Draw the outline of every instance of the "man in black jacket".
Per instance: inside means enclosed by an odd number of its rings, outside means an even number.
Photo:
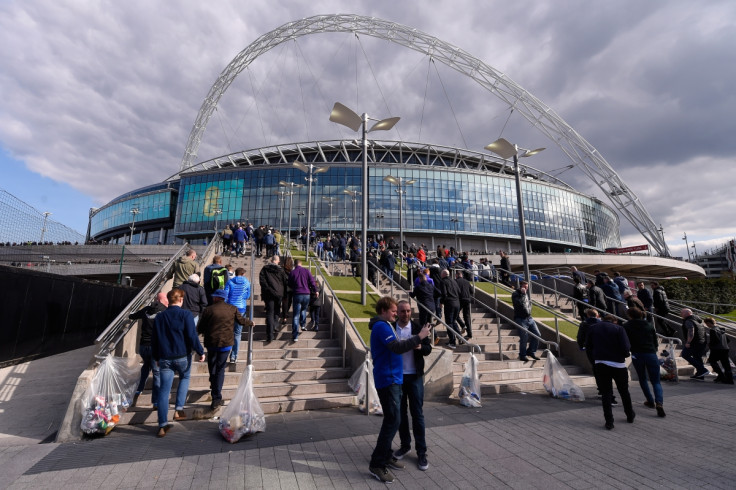
[[[594,328],[588,330],[586,342],[586,348],[594,360],[594,372],[597,386],[602,396],[602,401],[606,430],[614,429],[614,422],[612,409],[613,391],[613,381],[615,381],[627,418],[627,422],[633,423],[635,416],[628,387],[628,371],[624,360],[630,356],[630,343],[626,332],[622,326],[609,322],[603,321],[597,323]]]
[[[460,292],[458,284],[450,275],[448,270],[441,270],[440,291],[444,307],[445,322],[450,328],[447,329],[448,341],[447,347],[451,349],[456,349],[456,339],[453,330],[458,331],[457,320],[459,314],[460,306],[459,296]]]
[[[143,364],[141,368],[140,379],[133,401],[132,406],[135,406],[138,398],[145,388],[145,384],[149,374],[153,371],[154,382],[152,386],[152,398],[154,410],[157,406],[156,402],[158,393],[157,387],[158,383],[158,369],[153,365],[152,358],[151,338],[153,329],[153,323],[157,314],[167,309],[168,301],[165,293],[159,292],[152,304],[143,308],[129,316],[130,319],[141,320],[139,354],[143,360]]]
[[[424,358],[431,353],[432,347],[429,337],[425,337],[416,348],[402,355],[403,363],[403,382],[400,413],[401,417],[399,432],[401,443],[400,449],[394,452],[394,457],[400,460],[411,450],[411,437],[407,412],[407,405],[412,421],[412,428],[418,460],[418,468],[423,471],[428,470],[428,464],[426,456],[427,449],[425,435],[425,426],[423,414],[424,380]],[[411,306],[408,301],[403,300],[398,303],[398,319],[394,326],[398,340],[408,339],[422,331],[422,326],[411,320]]]
[[[182,308],[191,312],[194,318],[195,325],[197,324],[199,316],[204,309],[208,306],[208,300],[204,288],[199,285],[200,279],[199,274],[193,274],[188,277],[188,280],[178,287],[185,293],[184,300]]]
[[[684,345],[680,356],[697,369],[691,379],[704,380],[704,377],[710,373],[705,367],[702,359],[706,349],[705,328],[701,319],[689,309],[681,309],[682,327],[682,338]]]
[[[212,411],[224,404],[221,393],[225,375],[225,369],[228,357],[234,345],[234,331],[233,326],[235,322],[245,326],[248,321],[240,313],[236,307],[225,302],[227,296],[224,290],[220,289],[212,293],[213,304],[205,309],[197,326],[198,333],[204,336],[204,344],[207,350],[207,356],[212,402],[211,407]]]
[[[670,337],[674,337],[676,334],[676,330],[663,318],[667,318],[670,311],[669,304],[665,289],[656,281],[652,281],[651,284],[653,292],[653,307],[657,317],[655,317],[655,325],[658,333]]]
[[[461,320],[458,314],[457,322],[466,333],[468,339],[472,338],[471,312],[472,292],[472,288],[470,283],[466,278],[462,271],[457,270],[456,273],[456,279],[459,289],[460,313],[461,311],[463,319]]]
[[[589,279],[586,284],[588,290],[589,306],[599,310],[601,314],[606,312],[607,304],[606,298],[605,294],[602,289],[594,284],[593,280]]]
[[[734,384],[733,373],[730,365],[728,339],[725,329],[716,326],[715,320],[711,317],[707,317],[704,321],[705,325],[709,328],[709,341],[710,355],[708,360],[717,376],[713,383]]]
[[[259,275],[259,281],[266,312],[266,331],[267,343],[269,343],[274,339],[275,331],[278,325],[279,320],[278,316],[281,303],[288,284],[288,277],[283,269],[279,264],[281,258],[277,255],[273,255],[268,262],[262,269]]]
[[[528,284],[527,280],[519,282],[519,288],[512,293],[512,302],[514,310],[514,320],[519,326],[517,330],[520,338],[519,345],[520,350],[519,359],[524,362],[528,362],[528,356],[535,360],[541,360],[536,355],[536,351],[538,347],[538,339],[540,332],[532,316],[532,304],[527,292]],[[529,336],[529,332],[537,336]]]

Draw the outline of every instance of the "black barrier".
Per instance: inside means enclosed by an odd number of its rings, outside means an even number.
[[[0,297],[0,363],[6,363],[55,354],[92,344],[94,340],[136,295],[140,288],[128,287],[11,267],[0,266],[0,281],[2,293]]]

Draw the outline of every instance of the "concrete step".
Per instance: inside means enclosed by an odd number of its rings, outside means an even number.
[[[510,380],[482,382],[481,387],[481,394],[486,395],[519,392],[544,392],[544,387],[542,381],[542,375],[537,377],[521,378]],[[592,376],[584,375],[569,375],[573,382],[580,387],[595,386],[595,380]],[[456,384],[459,384],[459,378]]]

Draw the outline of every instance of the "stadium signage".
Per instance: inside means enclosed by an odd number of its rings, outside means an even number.
[[[614,254],[618,254],[634,252],[639,251],[645,251],[649,249],[649,246],[647,244],[643,245],[621,248],[609,248],[604,251],[607,253]]]

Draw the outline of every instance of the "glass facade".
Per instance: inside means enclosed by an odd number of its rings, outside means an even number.
[[[131,224],[130,208],[137,207],[142,211],[136,219],[136,229],[149,221],[172,216],[171,201],[176,199],[172,233],[179,237],[201,237],[211,234],[217,220],[219,229],[227,222],[244,221],[295,230],[306,225],[307,189],[306,174],[288,163],[296,159],[329,167],[327,171],[316,175],[312,187],[312,228],[323,234],[331,230],[361,230],[361,195],[355,199],[343,191],[360,191],[361,179],[360,151],[316,151],[310,154],[300,149],[298,156],[283,156],[281,162],[265,161],[259,164],[233,166],[186,173],[180,177],[178,198],[168,191],[137,195],[134,190],[126,199],[103,208],[91,220],[92,237],[118,226]],[[379,154],[374,150],[369,167],[369,230],[390,234],[399,234],[399,200],[396,186],[382,179],[389,175],[416,182],[403,186],[403,227],[405,233],[426,235],[455,233],[471,237],[519,240],[519,231],[514,176],[486,170],[450,167],[446,155],[422,155],[403,146]],[[613,210],[596,199],[579,193],[564,185],[526,178],[521,182],[528,240],[560,244],[577,248],[580,244],[600,250],[620,246],[618,217]],[[282,196],[292,188],[280,182],[302,185],[294,188],[294,196]],[[322,198],[333,198],[333,208]]]

